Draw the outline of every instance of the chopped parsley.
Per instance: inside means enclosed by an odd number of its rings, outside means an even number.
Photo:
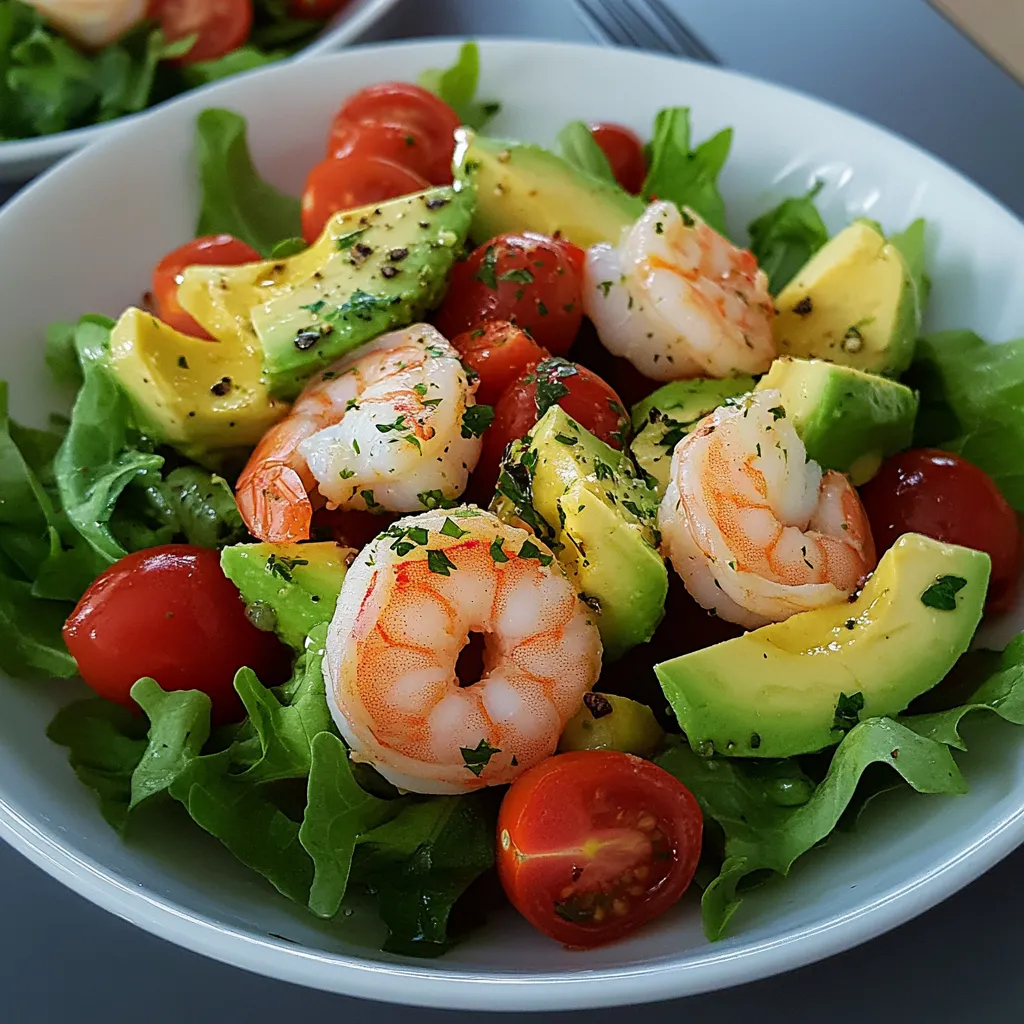
[[[265,570],[272,575],[276,576],[286,582],[294,582],[293,571],[295,567],[309,564],[308,560],[304,559],[290,558],[271,554],[266,563]]]
[[[439,532],[443,535],[456,539],[466,536],[469,531],[461,529],[451,517],[446,517],[444,524]]]
[[[451,575],[451,570],[458,568],[450,559],[445,551],[437,549],[428,549],[427,554],[427,562],[429,570],[433,573],[447,577]]]
[[[498,280],[505,281],[511,281],[522,284],[532,284],[535,278],[529,269],[521,268],[523,269],[511,269],[499,275]]]
[[[344,251],[352,248],[359,239],[369,230],[364,228],[339,237],[336,244],[337,250]]]
[[[538,299],[536,303],[537,311],[540,316],[546,316],[550,313],[543,301]]]
[[[463,438],[480,437],[491,424],[494,418],[494,408],[489,405],[474,405],[465,410],[462,419],[461,433]]]
[[[597,480],[615,480],[615,475],[613,469],[605,462],[599,459],[594,459],[594,468]]]
[[[578,438],[559,433],[556,433],[554,438],[557,442],[567,446],[575,446],[578,442]]]
[[[520,558],[538,560],[542,566],[547,566],[551,564],[553,560],[552,556],[544,553],[530,540],[525,540],[518,554]]]
[[[599,283],[597,287],[602,293],[604,298],[607,298],[613,283],[610,279]]]
[[[352,469],[344,468],[339,471],[339,475],[342,480],[351,478],[356,474]]]
[[[177,362],[178,367],[184,369],[189,369],[189,365],[186,357],[183,355],[178,357]]]
[[[560,399],[571,392],[562,380],[578,375],[578,368],[572,363],[562,357],[554,357],[544,360],[538,364],[533,373],[526,378],[526,383],[535,383],[535,401],[539,419]]]
[[[366,505],[368,511],[373,511],[384,507],[376,501],[373,490],[364,490],[359,493]]]
[[[421,398],[425,396],[427,392],[427,385],[421,382],[414,385],[412,390]]]
[[[503,551],[504,538],[496,537],[492,542],[490,546],[490,553],[492,560],[496,563],[504,563],[509,561],[509,556]]]
[[[319,300],[309,304],[298,307],[301,309],[310,312],[315,315],[319,314],[325,307],[327,303],[323,300]]]
[[[476,748],[460,748],[465,767],[476,776],[480,776],[489,763],[493,755],[501,753],[501,749],[491,746],[486,739],[482,739]]]
[[[957,606],[956,594],[967,585],[967,580],[959,576],[944,575],[936,578],[936,582],[926,589],[921,598],[921,602],[927,607],[944,611],[955,611]]]
[[[379,432],[384,433],[406,429],[407,427],[405,414],[400,414],[393,423],[376,424],[376,428]]]
[[[865,702],[862,692],[857,692],[849,696],[841,692],[834,713],[833,729],[847,732],[859,723],[859,715],[865,706]]]
[[[428,510],[453,508],[455,504],[454,500],[446,498],[441,490],[436,489],[419,493],[417,497],[421,505]]]
[[[786,418],[786,412],[783,406],[777,406],[769,409],[768,411],[772,414],[775,421]]]
[[[490,244],[485,251],[485,255],[475,275],[476,279],[492,290],[496,290],[497,286],[496,263],[497,265],[497,253],[496,246]]]

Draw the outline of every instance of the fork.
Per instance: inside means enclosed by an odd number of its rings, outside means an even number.
[[[604,42],[679,55],[712,64],[721,64],[720,59],[679,17],[664,0],[574,0],[577,11],[592,33]]]

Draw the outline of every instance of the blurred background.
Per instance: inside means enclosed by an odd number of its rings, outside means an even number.
[[[930,150],[978,182],[1019,215],[1024,214],[1024,91],[1014,77],[959,30],[964,23],[1010,68],[1024,68],[1024,6],[1017,0],[945,0],[935,6],[916,0],[671,0],[671,6],[726,66],[810,93],[874,120]],[[395,1022],[414,1018],[422,1024],[466,1024],[475,1015],[379,1006],[303,990],[236,971],[168,945],[85,903],[0,843],[0,1022],[135,1021],[156,1024],[333,1020]],[[724,1021],[785,1019],[790,1024],[823,1020],[844,1024],[883,1017],[905,1021],[1018,1021],[1024,1001],[1024,975],[1012,965],[1024,946],[1017,924],[1024,909],[1024,853],[1019,852],[959,895],[899,930],[831,961],[744,988],[640,1010],[652,1024],[691,1015]],[[581,41],[593,39],[571,0],[404,0],[364,37],[364,42],[423,36],[498,35]],[[536,1016],[541,1024],[619,1021],[628,1010]]]

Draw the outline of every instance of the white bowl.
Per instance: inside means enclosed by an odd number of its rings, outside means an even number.
[[[0,184],[25,182],[69,154],[88,144],[97,142],[124,126],[135,122],[155,108],[150,108],[145,111],[100,124],[28,139],[0,142]],[[327,28],[312,42],[291,59],[300,60],[330,52],[352,41],[396,4],[399,0],[353,0],[350,4],[336,15]]]
[[[963,760],[971,791],[962,798],[939,798],[900,793],[870,806],[860,828],[799,861],[790,879],[748,895],[725,940],[711,946],[702,939],[696,894],[631,940],[589,953],[566,952],[507,911],[438,961],[421,962],[376,952],[380,929],[361,909],[332,929],[318,924],[232,860],[216,843],[190,829],[125,844],[110,830],[44,730],[53,712],[78,692],[75,684],[5,685],[0,731],[0,834],[53,876],[113,912],[174,942],[238,966],[309,986],[381,1000],[490,1010],[565,1009],[657,1000],[744,982],[830,955],[903,922],[971,881],[1024,840],[1024,736],[996,721],[970,722],[971,751]],[[870,124],[803,96],[726,71],[625,50],[505,41],[482,44],[483,92],[507,103],[493,131],[550,143],[568,118],[617,119],[645,133],[661,105],[692,104],[697,140],[725,125],[736,126],[735,146],[722,180],[733,229],[820,176],[827,184],[818,201],[831,229],[865,213],[894,229],[921,215],[930,221],[933,286],[929,327],[970,326],[994,340],[1024,335],[1024,227],[992,199],[932,157]],[[91,310],[115,315],[144,289],[149,268],[165,251],[190,237],[198,200],[191,150],[194,117],[209,103],[232,107],[249,117],[256,162],[277,185],[295,191],[322,150],[324,134],[340,97],[361,85],[449,63],[456,52],[452,41],[360,48],[332,58],[271,69],[181,99],[49,173],[0,213],[1,376],[12,381],[13,414],[39,423],[52,403],[40,346],[45,323]]]

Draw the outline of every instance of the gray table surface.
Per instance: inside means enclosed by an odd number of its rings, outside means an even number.
[[[815,94],[868,117],[921,144],[976,180],[1020,215],[1024,215],[1024,91],[920,0],[671,0],[727,65]],[[0,1022],[144,1022],[154,1024],[335,1020],[388,1022],[415,1018],[423,1024],[465,1024],[470,1015],[386,1007],[305,990],[243,973],[169,945],[96,908],[65,890],[0,842]],[[1024,917],[1023,849],[951,900],[894,932],[829,961],[731,991],[646,1008],[643,1013],[650,1022],[714,1018],[723,1022],[760,1019],[851,1024],[878,1018],[906,1021],[1018,1021],[1024,996],[1024,972],[1010,966],[1024,951],[1017,915]],[[381,39],[436,35],[507,35],[584,41],[588,37],[566,0],[406,0],[368,38]],[[621,1020],[623,1010],[588,1011],[589,1024]],[[535,1017],[542,1024],[584,1019],[582,1014],[552,1014]]]

